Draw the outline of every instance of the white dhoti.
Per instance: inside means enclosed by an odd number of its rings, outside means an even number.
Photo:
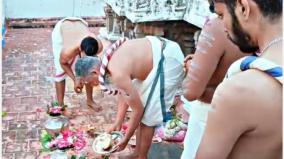
[[[61,26],[63,22],[63,21],[68,20],[79,20],[83,22],[87,27],[88,25],[88,23],[84,20],[80,18],[76,17],[67,17],[57,22],[57,23],[54,28],[52,32],[52,44],[54,60],[55,68],[55,76],[54,78],[56,82],[59,82],[65,79],[66,77],[65,71],[62,68],[60,62],[60,56],[62,49],[63,43],[63,39],[61,33]],[[75,64],[75,59],[77,58],[75,58],[70,61],[70,64]]]
[[[166,43],[166,46],[163,52],[165,58],[164,63],[164,73],[165,77],[164,84],[164,96],[166,111],[170,111],[169,110],[173,103],[175,95],[180,91],[182,83],[184,77],[183,64],[184,56],[178,44],[175,42],[165,39]],[[152,46],[153,60],[153,69],[144,81],[133,80],[133,84],[138,91],[140,95],[142,102],[145,107],[148,96],[157,72],[158,64],[161,58],[161,41],[157,37],[151,36],[147,36],[147,39],[151,42]],[[154,90],[152,98],[149,103],[142,119],[142,123],[148,126],[157,126],[163,122],[163,117],[160,99],[160,79],[159,79]]]
[[[204,103],[200,101],[196,100],[191,102],[188,101],[183,97],[181,98],[184,103],[184,109],[188,111],[190,115],[188,123],[188,127],[186,135],[184,141],[184,149],[182,154],[181,159],[194,159],[201,141],[206,125],[208,113],[209,112],[211,108],[210,104]]]

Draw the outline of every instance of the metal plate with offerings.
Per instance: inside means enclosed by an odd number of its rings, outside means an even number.
[[[118,131],[113,131],[111,134],[103,133],[96,137],[92,145],[93,151],[99,154],[106,155],[115,152],[117,149],[118,148],[117,145],[123,138],[124,136],[122,132]]]

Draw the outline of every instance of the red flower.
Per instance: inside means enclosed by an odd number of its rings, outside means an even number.
[[[65,130],[63,130],[61,134],[62,134],[64,140],[67,140],[68,137],[72,137],[74,134],[75,133],[67,129]]]

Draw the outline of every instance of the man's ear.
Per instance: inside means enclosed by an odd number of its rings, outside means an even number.
[[[94,69],[93,72],[97,75],[101,74],[100,73],[99,69]]]
[[[98,43],[98,48],[97,53],[98,53],[102,52],[103,48],[103,46],[102,41],[98,38],[96,39]]]
[[[249,17],[251,13],[250,3],[249,1],[251,0],[237,0],[236,12],[237,11],[238,13],[237,14],[241,16],[243,20],[247,21],[248,19],[249,21]]]

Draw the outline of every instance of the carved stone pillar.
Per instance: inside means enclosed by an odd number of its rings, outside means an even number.
[[[108,34],[112,32],[113,28],[114,14],[114,12],[113,12],[111,7],[108,5],[107,4],[105,8],[104,6],[104,10],[106,15],[106,24],[107,32]]]
[[[118,19],[119,19],[120,31],[122,36],[124,37],[125,35],[124,36],[125,32],[125,29],[124,22],[126,18],[123,16],[119,16]]]
[[[112,34],[116,35],[120,35],[121,33],[121,28],[122,26],[120,24],[120,20],[119,16],[115,14],[114,18],[113,27]]]
[[[131,24],[131,21],[126,18],[125,18],[123,23],[124,23],[123,27],[124,29],[123,33],[124,31],[124,36],[130,38],[128,39],[133,39],[134,37],[134,33],[133,29],[134,31],[134,26],[132,22]]]
[[[135,38],[141,38],[145,37],[145,35],[143,31],[143,25],[141,24],[136,24],[134,30]]]

